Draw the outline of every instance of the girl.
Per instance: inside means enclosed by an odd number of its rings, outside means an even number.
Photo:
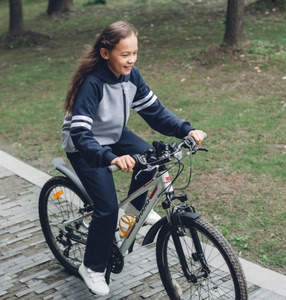
[[[117,223],[118,210],[117,197],[112,175],[108,172],[107,165],[118,165],[122,171],[133,172],[129,194],[151,179],[152,174],[143,173],[135,180],[138,170],[134,169],[135,162],[130,155],[142,153],[151,146],[127,128],[127,124],[131,107],[153,128],[162,134],[179,138],[190,135],[200,144],[203,139],[203,131],[194,129],[188,121],[182,121],[162,105],[160,101],[145,83],[138,70],[134,65],[137,59],[138,46],[137,31],[133,26],[123,21],[119,21],[107,26],[98,37],[93,47],[89,48],[73,77],[65,102],[65,109],[67,113],[62,128],[62,141],[63,147],[74,169],[94,202],[94,210],[92,220],[89,227],[86,249],[83,262],[79,269],[79,273],[92,293],[103,296],[109,294],[109,287],[106,283],[104,273],[111,251]],[[138,198],[125,208],[125,212],[135,214],[142,208],[146,199],[146,195]],[[148,218],[148,223],[153,224],[161,217],[153,211]]]

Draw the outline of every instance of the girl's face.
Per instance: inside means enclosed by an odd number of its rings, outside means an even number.
[[[107,60],[107,64],[109,68],[114,74],[118,79],[122,75],[128,75],[131,71],[132,67],[135,63],[137,59],[138,45],[138,40],[134,33],[132,35],[120,40],[113,50],[108,50],[104,48],[101,48],[100,51],[101,56],[106,60]]]

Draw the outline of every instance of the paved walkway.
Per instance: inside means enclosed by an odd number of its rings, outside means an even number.
[[[51,177],[46,174],[20,161],[0,150],[0,298],[4,300],[9,299],[42,299],[46,300],[51,299],[56,300],[60,299],[81,300],[95,299],[96,297],[90,293],[81,279],[70,275],[57,263],[44,241],[38,218],[38,197],[41,186]],[[138,247],[136,251],[126,257],[124,271],[118,275],[112,274],[111,292],[109,296],[101,299],[123,300],[140,299],[156,300],[168,298],[160,281],[157,270],[154,245],[147,247]],[[244,260],[241,260],[247,278],[249,289],[249,299],[286,300],[286,276],[277,273]]]

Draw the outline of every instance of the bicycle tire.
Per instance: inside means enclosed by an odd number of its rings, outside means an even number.
[[[156,255],[158,267],[161,279],[168,296],[173,300],[198,299],[225,299],[248,300],[246,279],[241,265],[237,257],[229,244],[219,231],[214,228],[211,224],[201,218],[194,219],[189,216],[181,216],[181,227],[183,227],[187,235],[180,237],[180,241],[183,247],[184,254],[187,261],[190,273],[196,275],[201,269],[201,265],[195,258],[195,250],[189,229],[192,228],[197,231],[210,272],[207,277],[199,278],[197,283],[188,282],[183,273],[177,253],[172,238],[169,224],[165,224],[161,229],[158,236],[156,247]]]
[[[63,234],[60,224],[74,217],[78,217],[84,214],[79,210],[83,208],[88,204],[74,184],[64,176],[55,176],[46,182],[41,190],[39,198],[39,217],[42,230],[46,241],[53,254],[60,264],[70,273],[74,275],[78,275],[78,269],[82,261],[85,250],[85,244],[81,242],[77,242],[76,238],[71,238],[71,236],[81,238],[83,242],[85,240],[88,230],[88,225],[91,219],[85,219],[79,222],[75,222],[68,227],[69,234]]]

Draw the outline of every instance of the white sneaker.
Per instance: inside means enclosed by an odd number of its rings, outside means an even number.
[[[145,222],[146,224],[151,225],[155,224],[155,223],[161,219],[161,216],[152,209],[147,218]]]
[[[160,215],[157,213],[152,209],[147,218],[145,222],[145,224],[152,225],[156,223],[157,221],[161,219]],[[125,207],[124,212],[127,214],[132,214],[136,216],[138,215],[139,211],[130,203],[128,203]]]
[[[88,268],[82,263],[80,266],[78,271],[82,278],[85,282],[87,286],[90,290],[93,293],[100,296],[104,296],[109,294],[109,287],[106,282],[105,280],[104,273],[99,272],[95,272]]]

